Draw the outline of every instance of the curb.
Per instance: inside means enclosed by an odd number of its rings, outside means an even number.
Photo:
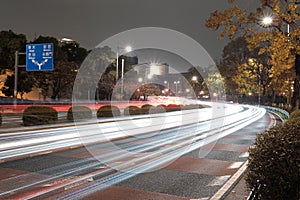
[[[224,199],[237,184],[240,179],[241,179],[245,172],[247,168],[248,162],[247,160],[234,175],[219,189],[216,194],[209,199],[212,200],[217,200]]]

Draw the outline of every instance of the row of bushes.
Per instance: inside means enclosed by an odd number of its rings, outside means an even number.
[[[51,124],[55,123],[58,119],[58,112],[51,107],[45,106],[31,106],[24,110],[23,115],[23,123],[25,126],[38,125]],[[167,106],[163,105],[155,106],[148,104],[146,104],[141,107],[133,106],[129,106],[124,109],[124,115],[126,116],[130,115],[149,114],[168,112],[175,111],[190,109],[195,109],[204,108],[200,105],[191,105],[183,106],[172,104]],[[73,106],[68,110],[67,115],[67,119],[72,121],[76,120],[91,119],[92,117],[92,110],[85,106]],[[115,106],[111,105],[107,105],[100,107],[97,111],[97,118],[109,117],[113,117],[120,116],[121,112],[119,108]]]
[[[256,188],[258,199],[281,199],[298,200],[300,196],[300,121],[300,109],[291,113],[290,117],[284,124],[274,127],[269,130],[262,133],[257,136],[255,144],[249,151],[249,162],[248,171],[246,175],[246,181],[249,188]]]

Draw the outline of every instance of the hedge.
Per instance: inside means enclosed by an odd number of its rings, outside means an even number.
[[[167,112],[166,111],[166,106],[164,105],[159,105],[155,107],[154,107],[151,109],[149,111],[150,114],[161,113]]]
[[[89,108],[85,106],[73,106],[71,107],[70,107],[67,113],[67,119],[70,120],[78,120],[91,119],[92,117],[92,110]]]
[[[300,117],[300,110],[298,109],[294,111],[290,114],[289,119],[293,119],[298,118]]]
[[[181,106],[176,104],[170,104],[164,108],[167,110],[165,111],[169,112],[176,111],[180,111],[181,110]]]
[[[153,112],[155,107],[154,106],[149,104],[144,104],[146,105],[142,105],[141,109],[141,113],[144,114],[152,114]]]
[[[272,128],[257,136],[255,144],[249,151],[249,162],[248,171],[246,175],[246,181],[249,188],[258,187],[260,183],[260,190],[258,191],[259,199],[283,199],[296,200],[300,195],[297,190],[300,185],[300,179],[299,175],[300,169],[300,122],[298,116],[300,112],[298,111],[292,114],[292,118],[288,119],[284,124]]]
[[[109,117],[120,116],[120,109],[118,107],[110,105],[105,105],[101,107],[100,107],[97,112],[97,118]]]
[[[54,108],[45,106],[31,106],[27,108],[26,108],[23,113],[23,125],[26,126],[38,125],[51,124],[55,124],[58,119],[58,114],[56,110]]]
[[[142,111],[143,110],[136,106],[129,106],[125,108],[124,111],[124,115],[128,116],[129,115],[136,115],[143,114]]]
[[[187,105],[181,106],[182,111],[183,110],[196,109],[204,108],[204,106],[197,104],[190,104],[192,105]]]

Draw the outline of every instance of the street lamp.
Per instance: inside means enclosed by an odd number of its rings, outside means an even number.
[[[124,90],[123,86],[124,82],[123,83],[124,69],[124,63],[125,61],[122,57],[121,62],[121,97],[123,100],[123,94]],[[117,83],[119,76],[118,78],[119,74],[118,76],[119,66],[119,52],[121,48],[118,46],[117,45],[117,50],[116,55],[117,53],[116,68],[116,81]],[[132,51],[132,47],[130,46],[126,46],[124,49],[126,53],[128,53]]]
[[[180,81],[174,81],[175,87],[175,92],[177,96],[178,84],[180,84]]]
[[[117,45],[117,50],[116,55],[117,53],[116,68],[116,80],[118,80],[118,76],[119,64],[119,55],[120,49],[123,49],[121,48],[118,46]],[[126,54],[127,53],[128,53],[132,51],[132,47],[131,46],[127,46],[124,48]]]
[[[193,76],[191,80],[192,80],[192,84],[194,92],[195,93],[196,93],[197,95],[196,89],[196,84],[198,81],[198,77],[197,76]],[[197,97],[197,96],[196,94],[196,99]]]
[[[192,79],[192,81],[197,82],[198,77],[197,76],[193,76]]]
[[[169,82],[168,81],[164,81],[164,85],[165,83],[168,87],[169,89]]]
[[[294,69],[296,77],[294,79],[294,87],[295,89],[293,93],[292,104],[293,107],[299,108],[299,104],[300,104],[298,97],[299,97],[299,85],[300,75],[299,71],[300,63],[299,64],[300,59],[300,55],[295,51],[295,60]],[[287,41],[290,42],[292,41],[289,41],[295,37],[290,37],[293,35],[290,35],[290,26],[296,23],[297,25],[297,20],[295,19],[291,21],[286,20],[282,21],[286,24],[286,35],[288,36]],[[273,26],[274,20],[268,19],[268,17],[266,15],[262,20],[262,25],[267,26]],[[300,4],[300,2],[298,1],[294,1],[295,5]],[[285,33],[283,32],[285,31],[281,30],[277,27],[277,28],[281,33]],[[296,36],[296,40],[298,40],[298,39]],[[296,47],[293,48],[296,49]]]
[[[264,27],[268,27],[272,25],[273,21],[273,17],[271,16],[264,16],[262,19],[261,23]]]
[[[169,92],[169,86],[169,82],[168,81],[164,81],[164,84],[167,85],[167,91],[165,88],[166,93],[167,92]],[[168,97],[169,95],[169,93],[168,93]]]
[[[217,101],[218,94],[217,93],[213,93],[213,97],[215,97],[215,101]]]

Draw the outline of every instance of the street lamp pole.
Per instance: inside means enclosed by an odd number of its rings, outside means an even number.
[[[123,85],[124,81],[123,83],[124,69],[124,63],[125,61],[123,57],[122,59],[122,63],[121,68],[122,66],[121,73],[121,100],[123,100],[123,94],[124,90]],[[116,64],[116,83],[118,82],[119,74],[118,75],[119,67],[119,52],[120,48],[121,47],[117,46],[117,50],[116,55],[117,55]],[[126,53],[128,53],[132,51],[132,47],[130,46],[126,46],[124,49]]]
[[[260,106],[261,102],[261,69],[260,65],[258,65],[259,71],[259,84],[258,99],[258,106]]]
[[[169,82],[168,81],[164,81],[164,84],[167,85],[168,89],[167,87],[167,91],[165,88],[165,92],[167,92],[168,97],[169,95],[169,89],[170,91]]]
[[[179,85],[180,81],[174,81],[175,87],[175,92],[177,96],[178,87],[178,83]]]
[[[119,63],[118,60],[119,62],[118,58],[119,60],[118,46],[117,48],[117,52],[116,55],[117,53],[116,66],[116,83],[118,80],[118,70],[119,66],[118,68]]]
[[[299,86],[300,77],[299,79],[300,73],[300,69],[298,69],[300,64],[300,55],[296,53],[295,63],[294,67],[296,75],[295,79],[294,80],[294,89],[292,101],[292,106],[296,108],[299,108],[299,104],[300,104],[298,97],[299,99],[299,95],[300,85]],[[273,18],[271,17],[264,17],[262,21],[262,24],[267,27],[270,26],[272,26],[273,22]],[[287,28],[286,32],[288,37],[290,36],[290,23],[286,23],[286,28]],[[298,1],[296,1],[295,4],[300,4],[300,2]]]
[[[197,76],[193,76],[192,79],[192,84],[193,90],[196,95],[196,99],[197,97],[196,84],[198,81],[198,77]]]
[[[124,86],[124,78],[123,80],[124,74],[124,59],[122,59],[121,72],[121,100],[123,100]]]

